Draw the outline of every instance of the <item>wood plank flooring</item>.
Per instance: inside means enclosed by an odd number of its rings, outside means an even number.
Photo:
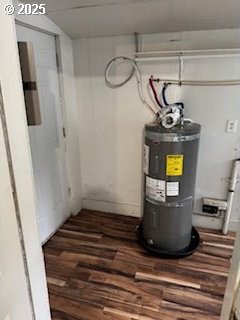
[[[166,260],[151,256],[138,244],[134,230],[138,222],[137,218],[129,217],[86,210],[82,210],[78,216],[70,218],[46,244],[44,250],[51,307],[53,320],[127,320],[131,319],[142,320],[215,320],[219,319],[235,237],[235,233],[229,233],[227,237],[222,235],[217,231],[199,228],[202,241],[201,245],[195,254],[187,258],[176,260]]]

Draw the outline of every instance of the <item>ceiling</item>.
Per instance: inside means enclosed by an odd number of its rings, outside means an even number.
[[[240,27],[240,0],[45,0],[47,11],[47,15],[63,30],[72,38],[95,36],[103,36],[133,34],[133,32],[146,33],[174,32],[178,31],[235,28]],[[22,2],[29,3],[43,3],[43,0],[22,0]]]

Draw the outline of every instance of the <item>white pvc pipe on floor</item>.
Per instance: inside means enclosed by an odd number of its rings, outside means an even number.
[[[238,160],[234,160],[233,164],[231,177],[229,183],[229,187],[227,203],[228,203],[227,208],[227,209],[223,225],[222,233],[225,234],[227,234],[229,226],[231,211],[232,211],[232,207],[235,189],[238,178],[237,180],[240,164],[240,159],[236,159]]]

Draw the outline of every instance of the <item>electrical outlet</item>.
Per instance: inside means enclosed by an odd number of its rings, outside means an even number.
[[[205,214],[206,213],[214,215],[218,213],[220,211],[226,211],[227,209],[228,204],[226,200],[223,200],[211,198],[203,198],[203,205],[202,210]]]
[[[227,123],[227,127],[226,129],[227,133],[235,133],[237,129],[238,120],[228,120]]]

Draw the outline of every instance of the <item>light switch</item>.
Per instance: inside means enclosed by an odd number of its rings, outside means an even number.
[[[227,125],[226,132],[229,133],[235,133],[237,129],[238,120],[229,120],[227,121]]]

